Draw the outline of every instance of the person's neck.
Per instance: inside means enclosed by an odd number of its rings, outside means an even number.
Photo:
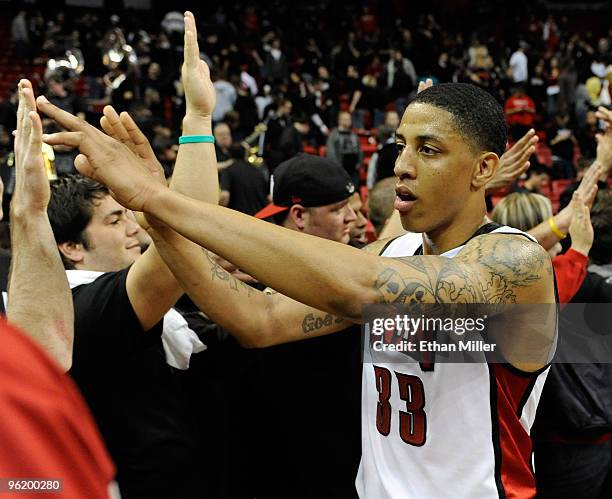
[[[473,215],[469,216],[462,215],[456,219],[462,222],[452,221],[445,225],[427,233],[423,233],[423,255],[439,255],[459,246],[465,242],[482,226],[491,221],[486,215],[484,207],[481,211],[475,211]]]

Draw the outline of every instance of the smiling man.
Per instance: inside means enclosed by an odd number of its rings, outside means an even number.
[[[161,497],[186,498],[201,495],[207,475],[202,469],[204,446],[203,430],[194,406],[194,394],[186,388],[185,379],[192,355],[206,348],[172,307],[184,292],[152,244],[141,254],[139,237],[141,230],[125,208],[110,196],[106,187],[79,175],[60,178],[52,184],[48,215],[56,242],[68,275],[74,307],[74,350],[70,374],[77,383],[90,407],[117,468],[117,478],[122,498]],[[185,13],[185,45],[182,77],[186,98],[186,113],[182,123],[184,133],[211,135],[211,116],[216,100],[208,68],[200,59],[194,15]],[[198,199],[214,202],[218,200],[217,166],[213,143],[180,145],[171,186]],[[130,117],[107,106],[100,124],[105,131],[133,149],[116,142],[135,158],[146,163],[149,172],[164,186],[163,171],[149,143]]]
[[[531,335],[516,312],[512,315],[513,330],[494,338],[506,362],[462,364],[436,363],[422,367],[407,360],[403,354],[390,351],[375,357],[365,341],[362,387],[362,461],[356,485],[361,498],[413,498],[450,496],[472,498],[535,497],[535,483],[531,469],[529,433],[556,335],[554,280],[549,256],[536,242],[513,228],[492,225],[486,217],[485,189],[496,170],[507,139],[502,109],[487,92],[467,84],[444,84],[422,91],[406,110],[397,132],[398,155],[395,170],[398,180],[396,205],[408,234],[393,240],[377,242],[364,251],[272,226],[222,208],[180,196],[153,181],[142,166],[107,137],[45,104],[40,108],[72,131],[46,139],[53,143],[64,142],[79,147],[78,170],[107,184],[124,205],[150,214],[189,239],[217,253],[276,290],[312,308],[281,297],[266,303],[260,294],[231,284],[235,298],[213,292],[229,284],[210,277],[212,264],[194,264],[199,257],[195,252],[186,259],[159,246],[164,258],[194,301],[246,343],[285,342],[334,332],[364,319],[363,306],[373,304],[426,305],[485,304],[500,306],[537,303],[553,305],[550,320],[537,332],[541,342],[534,353]],[[177,236],[166,230],[167,246]],[[308,318],[315,329],[302,327]],[[253,328],[253,322],[269,327]]]
[[[79,175],[64,176],[52,183],[53,196],[50,210],[55,236],[65,267],[72,270],[85,270],[101,272],[112,272],[121,270],[132,264],[141,253],[138,236],[142,230],[133,218],[127,215],[127,210],[114,200],[104,186]]]

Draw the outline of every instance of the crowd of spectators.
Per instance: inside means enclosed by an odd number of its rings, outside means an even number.
[[[354,179],[365,183],[358,173],[364,166],[362,145],[367,145],[366,161],[377,146],[386,142],[383,125],[387,111],[395,111],[399,116],[416,91],[418,82],[430,78],[435,82],[470,82],[491,92],[505,108],[514,141],[532,127],[537,128],[544,153],[533,159],[544,163],[553,179],[574,178],[577,157],[594,158],[597,123],[593,110],[599,105],[609,105],[612,74],[611,32],[583,30],[562,13],[554,15],[537,6],[496,15],[497,31],[481,21],[493,12],[470,12],[471,20],[458,26],[444,10],[436,14],[419,10],[405,14],[399,5],[387,6],[375,1],[364,6],[323,1],[308,6],[299,2],[291,7],[300,14],[292,17],[289,5],[279,2],[259,7],[247,4],[220,5],[201,20],[200,52],[211,68],[218,101],[212,119],[229,125],[233,143],[248,139],[249,146],[259,146],[258,154],[264,157],[269,170],[304,148],[326,154],[319,146],[332,146],[326,155],[340,161]],[[181,13],[174,11],[144,19],[127,12],[117,15],[87,12],[53,13],[34,10],[18,12],[10,26],[17,56],[42,66],[49,59],[66,58],[66,51],[72,51],[84,68],[78,77],[65,70],[47,71],[40,81],[54,103],[96,122],[103,104],[111,102],[116,109],[130,110],[168,166],[171,162],[171,149],[179,130],[184,102],[179,69],[182,47]],[[267,131],[253,133],[259,123],[267,124]],[[362,141],[348,133],[357,130]],[[6,131],[11,123],[0,123]]]

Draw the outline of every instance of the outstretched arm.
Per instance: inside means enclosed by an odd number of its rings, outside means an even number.
[[[72,363],[74,313],[72,299],[65,273],[47,215],[47,207],[50,197],[50,190],[41,150],[42,123],[36,111],[32,86],[26,79],[19,82],[19,103],[17,117],[17,129],[15,141],[15,156],[16,182],[11,207],[12,260],[9,286],[10,300],[8,314],[9,320],[33,337],[47,353],[51,356],[67,371]]]
[[[160,223],[153,222],[154,230],[151,234],[160,253],[186,292],[198,307],[214,321],[228,331],[245,347],[262,347],[305,339],[328,334],[341,330],[352,324],[347,320],[305,305],[279,293],[270,295],[253,288],[237,279],[218,264],[212,253],[193,245],[186,249],[182,236]]]
[[[514,241],[509,251],[506,243],[483,249],[480,254],[470,255],[472,260],[460,258],[454,262],[442,257],[412,257],[408,262],[376,257],[342,245],[312,236],[296,233],[221,207],[195,201],[170,191],[157,183],[144,171],[104,137],[99,137],[91,130],[74,132],[75,143],[89,159],[78,164],[82,172],[107,184],[119,200],[130,208],[150,213],[189,239],[229,260],[259,280],[296,300],[337,315],[356,320],[361,319],[361,304],[389,302],[385,289],[391,292],[405,280],[409,289],[423,287],[417,298],[436,303],[443,302],[492,303],[528,299],[550,301],[552,297],[533,285],[544,277],[543,268],[551,263],[540,247],[527,241],[514,242],[519,237],[504,236],[504,241]],[[537,273],[524,282],[511,272],[500,276],[493,273],[494,265],[484,266],[488,252],[497,257],[499,251],[503,251],[502,268],[524,273],[532,270]],[[527,256],[538,259],[538,269],[527,265]],[[501,236],[490,236],[480,245],[493,244]],[[464,280],[468,283],[458,295],[455,291]],[[471,242],[464,251],[477,249]],[[274,255],[274,265],[270,265],[269,255]],[[449,285],[432,287],[432,283],[441,283]],[[384,288],[387,281],[394,286]],[[516,266],[517,258],[521,264]]]
[[[300,304],[281,295],[266,298],[255,291],[242,288],[241,284],[213,265],[207,269],[219,285],[232,290],[235,297],[224,298],[205,282],[206,275],[189,274],[189,269],[180,269],[180,262],[171,265],[175,272],[183,272],[185,288],[203,310],[215,309],[221,314],[212,318],[225,326],[247,346],[262,346],[330,333],[348,326],[348,321],[338,323],[335,316],[352,314],[354,322],[361,318],[361,305],[369,303],[387,303],[411,305],[446,303],[482,303],[502,306],[488,307],[483,312],[489,316],[509,310],[503,306],[524,303],[555,303],[550,259],[540,246],[519,236],[497,235],[476,238],[454,259],[440,257],[370,258],[340,244],[308,237],[285,230],[291,238],[286,246],[275,237],[276,246],[262,250],[263,240],[271,237],[253,238],[247,233],[248,246],[252,251],[238,264],[249,268],[263,280],[268,269],[271,285],[299,300],[324,309],[327,314]],[[553,316],[545,324],[541,322],[542,312],[553,312],[550,308],[538,306],[527,310],[512,308],[511,313],[522,312],[519,317],[513,317],[511,330],[497,326],[490,333],[489,339],[497,344],[499,353],[515,367],[527,371],[540,370],[548,361],[550,348],[555,332]],[[275,265],[270,270],[268,252],[273,250]],[[325,257],[320,260],[311,258],[317,252]],[[238,300],[242,308],[232,305],[232,300]],[[234,232],[225,235],[234,242]],[[531,324],[542,324],[535,332]],[[264,323],[266,329],[253,331]]]

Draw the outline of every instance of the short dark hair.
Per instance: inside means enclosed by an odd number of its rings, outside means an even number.
[[[452,114],[456,130],[478,151],[491,151],[500,156],[504,153],[508,134],[505,118],[501,105],[487,92],[472,84],[460,83],[443,83],[431,87],[417,94],[413,102],[428,104],[445,110]]]
[[[301,112],[296,114],[293,118],[294,122],[302,124],[307,124],[311,123],[309,118],[305,113]]]
[[[532,164],[529,168],[526,173],[528,178],[530,178],[535,175],[541,175],[543,174],[550,175],[550,172],[548,168],[543,165],[539,164],[535,163],[537,164]]]
[[[612,192],[603,190],[598,192],[593,206],[591,210],[591,221],[594,231],[594,238],[592,247],[589,256],[594,263],[600,265],[605,265],[612,262]]]
[[[56,243],[72,242],[81,244],[89,250],[89,242],[84,232],[92,217],[95,203],[101,200],[110,193],[105,186],[88,178],[77,174],[62,176],[51,182],[51,196],[47,211]],[[70,261],[62,255],[62,260],[66,269],[74,268]]]
[[[283,226],[289,214],[289,210],[285,210],[283,211],[275,214],[271,216],[271,218],[274,224],[279,226]]]
[[[247,149],[240,143],[234,143],[230,145],[228,152],[229,152],[229,156],[233,159],[241,160],[245,160],[246,158]]]

